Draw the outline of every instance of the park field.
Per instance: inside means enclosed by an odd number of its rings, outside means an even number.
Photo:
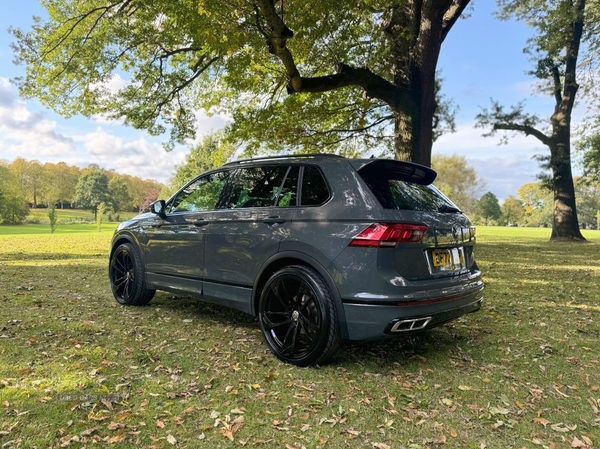
[[[48,224],[0,228],[0,446],[13,448],[80,447],[115,444],[119,447],[294,448],[455,448],[459,449],[600,448],[600,231],[583,231],[590,244],[548,243],[550,229],[478,227],[476,257],[487,282],[483,310],[415,337],[364,343],[346,343],[333,362],[317,368],[299,368],[281,363],[267,350],[255,318],[186,297],[159,292],[148,306],[136,308],[119,306],[112,297],[107,277],[109,243],[115,225],[62,225],[51,235]]]
[[[94,218],[94,214],[92,210],[74,209],[64,209],[56,208],[57,218],[58,224],[75,224],[83,222],[95,222]],[[29,210],[29,214],[26,219],[27,221],[45,224],[49,224],[49,216],[48,218],[49,209],[45,208],[33,208]],[[121,220],[128,219],[138,214],[134,212],[117,212]]]

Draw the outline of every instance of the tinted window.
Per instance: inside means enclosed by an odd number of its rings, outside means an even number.
[[[292,166],[289,170],[283,185],[283,187],[278,197],[276,204],[276,206],[281,207],[285,207],[296,206],[297,198],[297,193],[299,173],[299,166]]]
[[[456,208],[456,206],[431,185],[423,185],[397,179],[394,173],[388,173],[384,170],[375,173],[372,171],[367,172],[361,171],[359,172],[367,184],[384,208],[391,209],[429,211],[440,211],[446,208]]]
[[[220,172],[201,177],[184,188],[176,197],[171,204],[170,208],[170,212],[184,212],[188,211],[193,212],[215,209],[222,191],[230,172]]]
[[[327,201],[330,195],[326,183],[320,170],[314,166],[305,166],[302,185],[301,205],[308,206],[320,205]]]
[[[240,169],[236,172],[219,208],[237,208],[273,206],[281,189],[286,174],[288,170],[287,166],[278,165],[276,166],[256,167]]]

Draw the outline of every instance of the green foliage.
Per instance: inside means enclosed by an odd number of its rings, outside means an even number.
[[[49,209],[48,215],[50,227],[51,229],[51,233],[54,233],[57,227],[58,217],[54,203],[52,203]]]
[[[100,204],[104,202],[110,201],[108,182],[108,177],[103,171],[96,169],[92,169],[81,175],[76,187],[74,201],[80,207],[93,209],[95,214],[95,218],[97,218],[97,209]]]
[[[478,177],[474,168],[468,164],[466,158],[455,154],[451,156],[439,155],[432,156],[432,168],[437,171],[437,176],[434,182],[437,188],[447,196],[468,215],[474,214],[476,201],[481,194],[480,193],[485,187],[485,182]]]
[[[488,191],[488,192],[481,196],[481,198],[477,201],[475,209],[476,214],[481,217],[485,219],[486,223],[492,221],[496,221],[501,217],[502,213],[497,197],[493,193]]]
[[[129,192],[129,186],[125,177],[118,175],[114,175],[108,182],[108,188],[113,210],[128,210],[132,208],[132,198]]]
[[[411,14],[391,2],[382,0],[334,0],[310,4],[296,0],[277,3],[273,14],[266,13],[274,2],[165,0],[145,2],[90,0],[45,0],[49,21],[37,19],[31,31],[14,29],[16,62],[26,65],[26,76],[18,80],[22,96],[38,98],[45,105],[66,116],[103,114],[112,118],[125,118],[126,123],[155,135],[170,131],[169,147],[195,136],[195,111],[224,112],[232,116],[231,137],[245,143],[248,153],[266,149],[280,151],[284,144],[289,150],[320,151],[325,147],[336,148],[344,141],[344,151],[373,148],[379,153],[392,147],[393,115],[385,101],[363,93],[363,89],[343,78],[329,93],[316,88],[308,93],[288,95],[291,65],[302,72],[302,76],[321,82],[339,74],[343,64],[359,68],[388,87],[393,83],[402,84],[401,95],[411,87],[407,62],[419,48],[408,30],[418,31],[422,14],[424,23],[448,10],[461,12],[469,0],[438,6]],[[454,105],[439,94],[435,134],[453,128]],[[265,44],[273,34],[273,16],[284,22],[286,42],[273,38],[289,50],[289,58],[283,61],[273,58],[274,43]],[[392,6],[415,23],[386,28]],[[390,56],[391,47],[408,49],[396,59]],[[445,26],[452,26],[455,20],[445,20]]]
[[[600,183],[596,182],[589,183],[585,178],[577,178],[575,181],[575,186],[577,198],[577,211],[580,224],[587,228],[592,228],[596,227],[596,219],[597,211],[600,210]]]
[[[511,195],[504,200],[501,206],[501,222],[505,225],[519,225],[523,223],[522,221],[525,214],[525,209],[522,201],[515,197]]]
[[[544,183],[539,182],[537,183],[530,183],[524,184],[517,190],[518,198],[521,200],[525,210],[524,219],[526,224],[533,226],[542,226],[546,227],[551,226],[553,218],[554,208],[554,200],[552,191],[548,189]]]
[[[29,212],[24,192],[18,180],[6,165],[0,163],[0,222],[8,224],[18,224],[24,221]]]
[[[184,164],[178,166],[175,173],[170,181],[171,194],[198,175],[209,170],[223,165],[235,153],[235,148],[225,139],[226,135],[221,131],[207,136],[195,147],[191,148]]]

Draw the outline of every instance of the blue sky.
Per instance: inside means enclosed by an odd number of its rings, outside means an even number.
[[[487,188],[501,199],[513,194],[523,183],[535,181],[539,165],[531,158],[536,154],[544,154],[548,151],[534,138],[519,136],[511,140],[508,145],[498,146],[498,138],[483,138],[481,129],[474,129],[474,117],[481,108],[490,104],[491,97],[508,106],[525,99],[528,110],[547,118],[553,110],[552,98],[532,95],[533,80],[525,73],[531,65],[523,51],[531,31],[521,23],[497,21],[494,17],[495,1],[476,0],[470,18],[459,21],[451,31],[443,45],[438,66],[445,80],[443,84],[444,93],[460,107],[456,118],[457,133],[442,136],[434,145],[433,154],[463,154],[485,181]],[[31,27],[33,15],[43,16],[45,11],[38,0],[9,0],[0,17],[0,159],[11,161],[20,156],[29,160],[36,159],[42,162],[65,162],[83,167],[91,163],[120,172],[164,182],[172,175],[175,166],[183,162],[187,149],[182,147],[168,154],[161,147],[162,138],[151,137],[146,133],[100,119],[93,120],[80,117],[65,119],[42,107],[37,101],[20,99],[16,88],[8,80],[21,74],[23,69],[14,65],[8,30],[10,26],[26,29]],[[220,127],[225,122],[222,117],[206,117],[200,114],[198,118],[198,138]]]

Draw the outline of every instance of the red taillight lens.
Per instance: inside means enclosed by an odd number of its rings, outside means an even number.
[[[393,224],[386,224],[376,223],[369,226],[353,239],[349,246],[356,247],[396,247],[398,243],[409,243],[420,242],[424,236],[427,229],[427,225],[405,224],[401,223]]]

